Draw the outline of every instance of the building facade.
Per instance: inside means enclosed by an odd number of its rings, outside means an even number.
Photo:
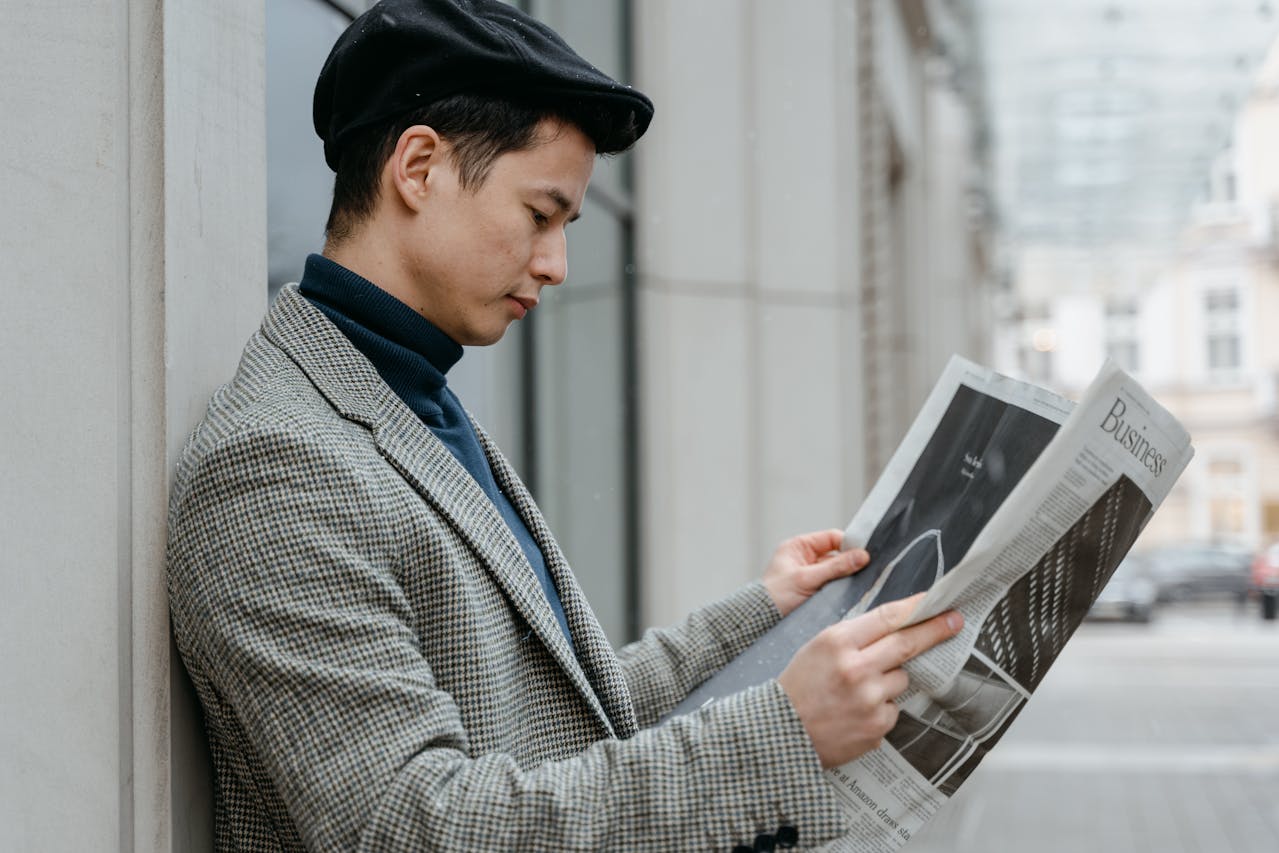
[[[1273,51],[1237,119],[1231,147],[1222,151],[1204,180],[1204,198],[1170,251],[1123,252],[1082,263],[1077,252],[1042,247],[1022,253],[1017,273],[1020,314],[999,350],[1001,366],[1050,383],[1069,394],[1079,394],[1108,355],[1136,376],[1189,430],[1197,455],[1140,540],[1138,548],[1197,541],[1256,547],[1279,537],[1279,346],[1269,326],[1279,317],[1279,179],[1272,152],[1279,143],[1279,51]]]
[[[569,280],[496,347],[467,353],[450,381],[527,478],[615,643],[758,576],[775,542],[798,531],[846,524],[951,351],[984,361],[989,337],[989,232],[971,8],[965,2],[816,0],[784,4],[728,0],[531,0],[526,4],[603,69],[633,82],[659,105],[653,127],[634,153],[599,164],[582,220],[571,231]],[[171,466],[213,387],[229,376],[273,289],[298,276],[306,252],[319,250],[331,183],[309,125],[310,87],[332,39],[365,4],[351,0],[279,0],[209,4],[107,0],[81,8],[16,8],[5,33],[0,68],[40,84],[9,96],[5,194],[27,202],[5,209],[6,284],[18,308],[4,317],[5,391],[16,404],[5,417],[4,594],[0,629],[12,652],[4,666],[0,819],[16,849],[204,850],[210,846],[209,786],[197,711],[168,637],[163,558],[165,509]]]

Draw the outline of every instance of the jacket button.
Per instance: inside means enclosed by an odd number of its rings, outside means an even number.
[[[758,834],[754,841],[753,850],[757,853],[772,853],[775,849],[775,841],[774,836],[767,834]]]
[[[777,832],[775,837],[778,849],[787,849],[794,848],[798,842],[798,831],[796,827],[789,825],[782,825]]]

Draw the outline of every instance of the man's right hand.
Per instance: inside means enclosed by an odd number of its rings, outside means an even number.
[[[962,627],[962,617],[953,610],[907,628],[902,628],[921,599],[922,594],[884,604],[854,619],[841,621],[823,630],[797,652],[778,679],[803,723],[824,767],[838,767],[878,747],[897,720],[898,708],[894,701],[910,684],[901,664],[956,634]]]

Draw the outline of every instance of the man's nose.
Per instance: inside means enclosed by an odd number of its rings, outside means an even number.
[[[537,245],[531,264],[531,272],[542,284],[557,285],[563,282],[567,275],[567,252],[566,237],[562,230],[551,234],[547,234]]]

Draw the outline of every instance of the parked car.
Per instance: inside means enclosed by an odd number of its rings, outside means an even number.
[[[1257,555],[1252,564],[1252,588],[1260,599],[1262,618],[1268,620],[1274,620],[1279,610],[1279,541],[1262,549]]]
[[[1157,599],[1157,588],[1145,559],[1137,555],[1129,554],[1120,563],[1088,612],[1086,619],[1114,619],[1149,623],[1153,615]]]
[[[1179,546],[1166,546],[1143,553],[1143,559],[1147,560],[1151,574],[1158,587],[1158,599],[1163,602],[1196,599],[1220,598],[1244,602],[1251,584],[1252,553],[1246,549],[1228,545],[1187,544]]]

